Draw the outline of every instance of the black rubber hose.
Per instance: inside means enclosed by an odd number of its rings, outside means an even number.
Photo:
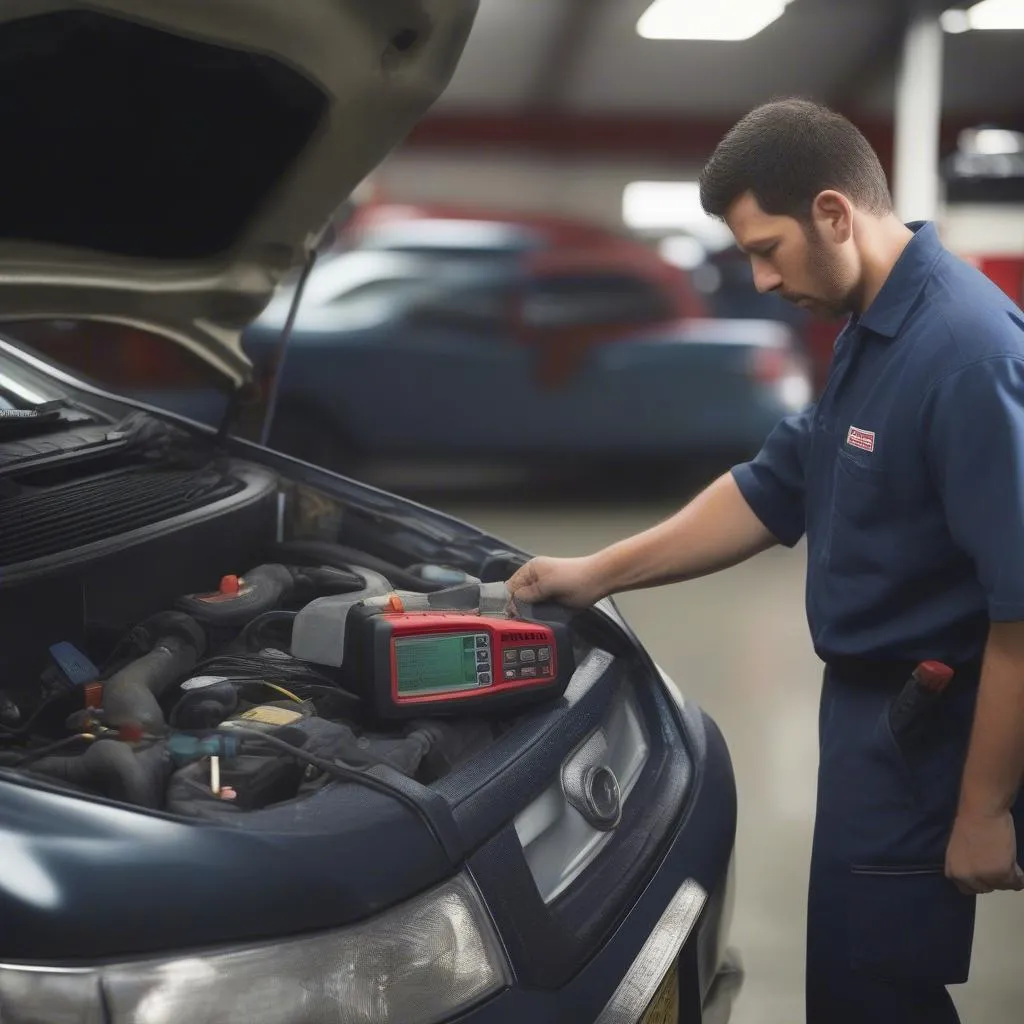
[[[246,651],[250,650],[250,644],[255,641],[257,649],[267,646],[264,642],[264,631],[266,627],[275,624],[286,623],[290,624],[294,622],[297,612],[285,610],[272,610],[263,613],[247,623],[239,637],[239,643]]]
[[[296,585],[295,575],[287,566],[279,564],[265,564],[254,568],[242,575],[245,585],[245,591],[227,600],[216,599],[212,600],[195,595],[187,595],[178,599],[177,605],[194,619],[220,627],[240,627],[263,613],[277,608],[283,599]]]
[[[46,776],[108,798],[148,808],[158,808],[162,804],[164,788],[171,766],[164,744],[159,743],[137,752],[127,744],[114,740],[99,740],[81,756],[43,758],[25,768],[29,772]]]
[[[238,705],[238,687],[234,680],[225,679],[197,689],[186,690],[170,712],[169,720],[171,728],[191,730],[213,728],[217,726],[234,712]]]
[[[427,581],[398,566],[376,557],[335,543],[318,541],[294,541],[275,545],[275,555],[287,562],[325,565],[341,569],[360,567],[375,571],[385,576],[394,587],[423,592],[433,592],[445,589],[447,583]]]
[[[182,613],[167,613],[159,617],[159,622],[164,632],[156,638],[151,651],[125,666],[104,682],[102,704],[106,724],[114,728],[135,723],[147,733],[161,734],[167,726],[158,700],[168,689],[194,668],[205,649],[205,634],[195,621]]]

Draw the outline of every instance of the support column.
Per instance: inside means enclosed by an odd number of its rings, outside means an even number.
[[[938,13],[921,11],[913,17],[908,27],[897,77],[895,101],[893,193],[897,212],[903,221],[936,219],[940,195],[939,162],[943,72],[943,32]]]

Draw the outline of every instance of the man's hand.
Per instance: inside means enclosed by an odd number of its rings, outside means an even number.
[[[1024,872],[1018,864],[1014,821],[1009,811],[993,815],[966,812],[962,810],[956,818],[946,854],[945,874],[965,894],[980,894],[1000,890],[1024,890]]]
[[[985,649],[976,708],[962,780],[957,816],[947,849],[946,874],[963,892],[978,893],[1009,889],[1024,890],[1024,874],[1017,863],[1015,828],[1011,812],[1019,794],[1024,773],[1024,622],[993,622]]]
[[[596,563],[591,556],[572,558],[537,557],[525,564],[506,582],[512,600],[530,604],[549,601],[575,608],[586,608],[606,596],[602,591]]]

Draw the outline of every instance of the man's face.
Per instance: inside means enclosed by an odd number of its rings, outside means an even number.
[[[814,221],[806,226],[792,217],[766,214],[752,195],[747,193],[735,201],[724,218],[740,248],[750,256],[755,285],[760,293],[772,292],[820,317],[831,318],[844,316],[853,310],[856,273],[841,248],[825,240]]]

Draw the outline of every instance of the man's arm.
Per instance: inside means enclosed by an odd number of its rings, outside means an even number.
[[[1011,810],[1024,773],[1024,461],[1024,355],[1013,325],[1006,338],[986,339],[992,348],[1001,344],[1011,351],[974,360],[940,380],[929,390],[920,407],[920,433],[953,540],[973,562],[979,584],[987,598],[991,626],[985,648],[975,719],[961,786],[961,798],[946,857],[946,874],[966,893],[1021,887]]]
[[[757,457],[719,478],[669,520],[584,558],[534,558],[513,575],[507,584],[513,598],[526,603],[553,601],[582,608],[614,593],[694,579],[736,564],[776,544],[795,545],[803,534],[806,457],[815,411],[813,405],[804,412],[781,421],[771,433]]]
[[[777,540],[755,514],[741,492],[731,472],[719,478],[672,517],[648,530],[613,544],[593,556],[593,566],[603,595],[694,579],[735,565],[777,544]]]
[[[585,557],[571,558],[535,557],[515,573],[507,584],[513,599],[526,603],[553,601],[573,607],[585,607],[615,593],[692,579],[732,566],[779,542],[753,511],[731,473],[722,476],[667,521]]]
[[[993,623],[985,652],[969,751],[964,769],[958,813],[947,852],[946,873],[966,893],[983,893],[998,889],[1024,889],[1024,874],[1018,864],[1014,823],[1010,812],[1024,781],[1024,622]]]

